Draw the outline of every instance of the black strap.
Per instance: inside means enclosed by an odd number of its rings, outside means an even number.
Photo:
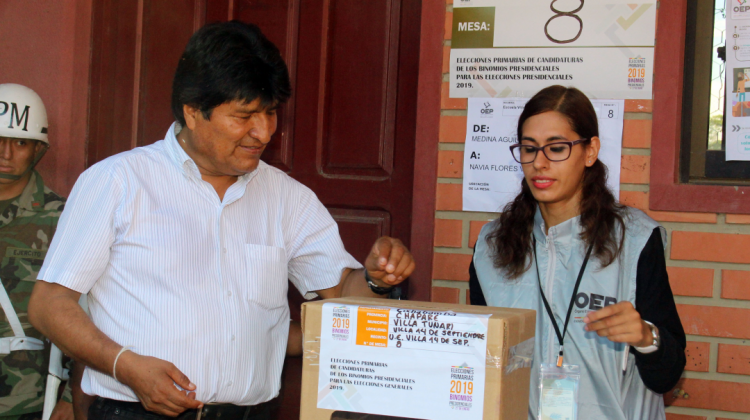
[[[537,256],[536,241],[532,232],[532,240],[534,248],[534,256],[538,282],[542,299],[548,315],[553,325],[561,347],[559,357],[561,358],[563,354],[562,348],[568,325],[575,301],[576,297],[584,272],[593,249],[593,242],[590,244],[578,275],[567,313],[562,333],[561,333],[550,306],[543,291],[540,277]],[[558,360],[558,365],[561,365],[561,359]]]

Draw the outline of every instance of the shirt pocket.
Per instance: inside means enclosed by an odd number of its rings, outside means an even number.
[[[255,304],[268,309],[282,307],[287,305],[288,274],[288,268],[285,248],[280,247],[250,244],[246,244],[245,249],[247,268],[247,299]]]

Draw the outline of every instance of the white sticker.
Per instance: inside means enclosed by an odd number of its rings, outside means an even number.
[[[481,420],[483,415],[486,352],[489,315],[468,314],[449,312],[361,306],[325,303],[322,310],[320,361],[317,408],[422,419],[446,420],[452,419]]]
[[[529,99],[523,98],[469,98],[468,103],[467,132],[464,152],[463,203],[463,211],[498,212],[519,194],[523,175],[522,165],[513,159],[509,147],[517,142],[517,128],[518,118]],[[592,99],[592,104],[597,114],[601,147],[598,158],[608,167],[608,186],[617,200],[619,196],[624,108],[624,100],[604,100]]]

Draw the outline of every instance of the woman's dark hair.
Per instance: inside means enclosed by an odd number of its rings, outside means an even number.
[[[276,106],[287,101],[291,94],[291,90],[287,66],[284,62],[277,47],[265,37],[257,26],[237,21],[208,24],[197,31],[190,39],[180,59],[174,78],[171,105],[174,116],[180,124],[185,125],[183,105],[188,105],[200,110],[206,119],[210,119],[212,110],[217,106],[235,100],[251,102],[260,97],[262,107]]]
[[[619,205],[607,186],[607,167],[598,159],[592,166],[585,169],[583,174],[580,222],[582,227],[581,238],[587,245],[594,243],[593,253],[600,261],[603,267],[610,264],[618,257],[624,239],[623,206]],[[523,179],[521,193],[511,202],[506,205],[494,230],[487,237],[487,242],[494,255],[494,265],[512,279],[516,278],[526,271],[530,266],[532,255],[532,246],[531,237],[538,203],[534,197],[525,179]],[[589,139],[598,135],[598,123],[596,113],[589,99],[579,90],[556,85],[545,88],[532,97],[526,105],[518,121],[517,133],[519,142],[523,135],[522,130],[524,122],[532,116],[555,110],[568,118],[572,130],[582,138]],[[622,234],[618,243],[616,232],[618,227]]]

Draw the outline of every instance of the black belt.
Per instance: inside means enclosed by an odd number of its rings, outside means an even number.
[[[247,419],[255,415],[275,407],[276,399],[251,406],[241,406],[230,404],[204,404],[201,420],[220,420]],[[128,402],[98,397],[92,406],[97,406],[100,410],[108,408],[115,412],[115,414],[120,414],[119,411],[123,411],[141,416],[145,418],[154,419],[161,417],[165,419],[173,419],[173,418],[148,411],[143,406],[140,402]],[[197,416],[199,410],[193,409],[184,412],[177,416],[177,420],[194,420]]]

